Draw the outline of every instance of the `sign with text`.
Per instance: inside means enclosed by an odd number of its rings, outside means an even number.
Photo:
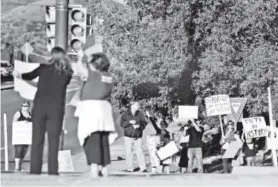
[[[180,119],[197,119],[198,117],[198,106],[179,106],[178,109],[178,115]]]
[[[32,123],[30,122],[23,121],[19,121],[17,122],[13,122],[12,129],[12,144],[15,145],[31,145],[32,143]]]
[[[268,125],[267,129],[268,133],[267,134],[266,146],[268,150],[273,149],[278,150],[278,128],[274,127],[274,129],[273,127],[271,132],[271,129]]]
[[[208,97],[205,98],[206,110],[207,116],[215,116],[219,115],[230,114],[231,113],[231,109],[230,100],[228,95],[216,95]]]
[[[242,121],[245,134],[246,138],[254,138],[263,137],[267,136],[267,132],[266,125],[265,121],[263,117],[255,117],[251,118],[243,118]]]

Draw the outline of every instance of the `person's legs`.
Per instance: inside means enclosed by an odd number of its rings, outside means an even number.
[[[59,149],[60,137],[62,129],[63,119],[63,115],[59,115],[55,116],[48,116],[46,127],[47,128],[48,140],[48,174],[53,175],[58,175],[58,153]]]
[[[203,161],[202,148],[195,148],[196,153],[195,157],[196,156],[197,163],[198,167],[198,171],[199,173],[203,173]]]
[[[14,146],[15,152],[15,169],[16,171],[20,171],[21,169],[20,163],[21,157],[21,152],[22,146],[20,145],[16,145]]]
[[[132,151],[134,140],[133,138],[125,137],[124,136],[125,144],[126,159],[127,169],[129,171],[133,171],[133,149]]]
[[[135,143],[136,154],[138,162],[140,169],[140,171],[142,171],[146,170],[146,166],[145,157],[143,150],[143,145],[142,138],[138,138],[134,143]]]
[[[111,162],[110,152],[109,141],[109,133],[107,132],[101,132],[101,142],[102,154],[103,162],[102,160],[101,171],[100,169],[102,176],[106,177],[108,176],[108,172],[107,165],[109,165]]]
[[[223,169],[224,173],[229,173],[228,159],[224,158],[222,159]]]
[[[255,161],[254,157],[250,156],[252,157],[248,157],[246,158],[247,162],[247,166],[254,166],[255,165]]]
[[[188,148],[187,152],[188,160],[188,172],[191,173],[193,168],[194,154],[194,148]]]
[[[41,110],[44,110],[40,107],[34,107],[33,111],[32,120],[33,124],[32,129],[32,137],[31,154],[30,173],[33,174],[41,174],[42,165],[42,161],[43,153],[44,143],[46,128],[46,118],[45,113]]]

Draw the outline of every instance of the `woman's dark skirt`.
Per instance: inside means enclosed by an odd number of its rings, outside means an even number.
[[[180,160],[178,166],[179,164],[179,167],[187,168],[188,166],[188,158],[187,151],[188,149],[186,144],[181,144],[182,148],[181,152],[180,153]]]
[[[85,151],[85,154],[87,158],[87,161],[88,165],[95,164],[103,166],[106,166],[110,164],[111,163],[110,156],[110,151],[109,142],[108,135],[109,137],[109,132],[94,132],[88,137],[87,137],[83,146]]]

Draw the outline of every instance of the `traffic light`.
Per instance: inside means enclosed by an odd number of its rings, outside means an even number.
[[[55,6],[46,6],[45,15],[46,25],[47,23],[46,28],[47,44],[47,50],[49,51],[53,50],[52,49],[55,45],[55,22],[56,14],[56,10]]]
[[[73,8],[70,12],[69,18],[70,22],[70,49],[75,52],[77,52],[82,49],[82,48],[86,41],[87,22],[87,9],[85,8]]]

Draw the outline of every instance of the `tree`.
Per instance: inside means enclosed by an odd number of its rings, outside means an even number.
[[[247,108],[251,115],[256,115],[261,114],[264,109],[267,105],[267,87],[270,86],[273,88],[273,94],[276,117],[278,112],[277,107],[277,74],[273,73],[277,71],[278,63],[277,59],[278,55],[277,51],[278,37],[277,13],[278,9],[278,2],[273,0],[267,1],[262,0],[254,1],[238,1],[226,0],[219,4],[221,10],[217,17],[218,21],[210,30],[211,33],[205,42],[208,46],[199,62],[199,71],[195,72],[193,88],[196,94],[206,97],[208,95],[224,93],[239,97],[248,97]],[[211,11],[211,7],[206,7],[204,14]],[[205,16],[198,18],[205,19]],[[219,3],[219,0],[214,3]]]

